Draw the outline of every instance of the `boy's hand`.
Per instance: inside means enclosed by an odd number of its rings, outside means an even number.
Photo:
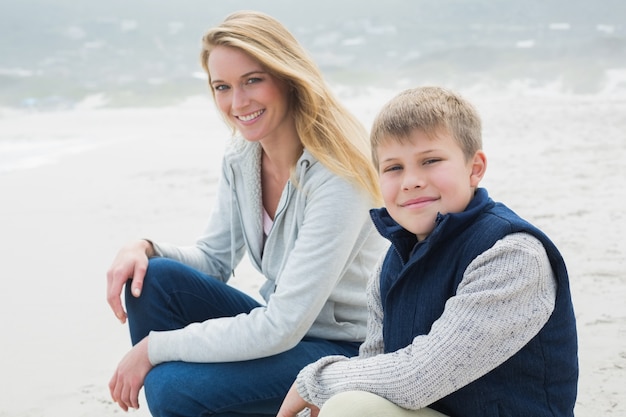
[[[298,392],[294,383],[287,394],[278,412],[277,417],[295,417],[298,413],[306,408],[309,408],[311,412],[311,417],[317,417],[319,412],[319,408],[312,404],[305,402],[301,397]]]

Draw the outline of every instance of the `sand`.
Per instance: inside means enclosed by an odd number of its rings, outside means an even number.
[[[116,321],[105,300],[105,273],[118,248],[127,241],[142,237],[182,244],[191,243],[203,228],[211,209],[221,152],[229,135],[208,100],[200,99],[178,107],[155,109],[84,109],[62,112],[25,114],[1,113],[0,137],[19,131],[25,138],[51,135],[90,144],[38,166],[0,173],[0,259],[3,269],[0,314],[2,335],[0,417],[108,416],[122,413],[109,398],[107,384],[118,361],[129,348],[127,327]],[[576,413],[578,417],[626,416],[626,313],[625,236],[626,160],[626,100],[618,98],[527,95],[492,97],[468,93],[483,115],[489,168],[483,184],[495,199],[500,200],[542,228],[562,250],[570,271],[579,334],[581,375]],[[373,93],[363,98],[345,98],[345,102],[368,126],[375,112],[393,92]],[[256,294],[259,284],[257,274],[244,262],[232,284]],[[149,416],[144,399],[141,408],[130,415]]]

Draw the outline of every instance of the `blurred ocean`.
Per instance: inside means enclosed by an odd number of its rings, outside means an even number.
[[[198,58],[201,34],[234,10],[252,8],[270,13],[284,23],[308,49],[330,82],[344,97],[369,97],[372,88],[393,91],[421,84],[441,84],[474,95],[577,95],[626,98],[626,2],[619,0],[396,0],[377,1],[361,0],[295,2],[284,0],[251,1],[165,0],[7,0],[0,2],[0,173],[38,164],[39,157],[67,149],[78,150],[91,145],[94,139],[79,132],[31,131],[14,119],[33,112],[85,111],[98,108],[126,108],[176,106],[194,96],[208,96],[208,91]]]

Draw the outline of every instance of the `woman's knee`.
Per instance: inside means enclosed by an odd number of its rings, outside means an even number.
[[[171,259],[156,257],[150,259],[143,281],[141,297],[134,297],[130,292],[130,285],[126,285],[126,302],[132,301],[141,302],[153,297],[165,296],[170,291],[169,287],[177,282],[176,277],[184,266],[178,262]]]
[[[171,259],[160,257],[154,257],[149,259],[148,265],[144,279],[144,283],[149,285],[162,282],[168,282],[177,275],[181,273],[181,270],[187,268],[185,265],[177,261]]]
[[[125,301],[131,335],[131,339],[134,344],[141,340],[152,330],[166,330],[183,327],[182,325],[172,323],[172,313],[169,305],[172,291],[178,281],[175,275],[180,269],[180,264],[175,261],[163,258],[151,258],[143,283],[141,294],[138,298],[131,294],[130,289],[131,285],[127,284],[125,292]]]
[[[260,404],[266,408],[268,403],[264,395],[259,395],[257,390],[245,388],[245,384],[240,384],[237,377],[232,378],[227,371],[231,366],[227,364],[201,364],[175,361],[162,363],[156,366],[149,372],[144,381],[144,390],[149,409],[153,417],[177,417],[213,415],[240,415],[253,414],[255,404]],[[283,396],[277,396],[276,411]],[[249,412],[239,412],[238,409],[245,409]],[[241,378],[242,372],[236,372],[237,376]],[[243,370],[244,366],[237,366]]]
[[[172,394],[171,388],[176,384],[172,384],[169,378],[161,372],[161,367],[157,366],[148,373],[144,381],[144,391],[147,403],[151,413],[154,416],[159,416],[166,415],[163,411],[164,406],[169,402],[169,398]]]
[[[144,381],[144,390],[145,396],[151,415],[155,417],[163,417],[189,415],[195,414],[188,414],[190,408],[194,402],[194,398],[188,398],[184,388],[186,384],[178,377],[174,363],[164,363],[153,368],[147,375]]]

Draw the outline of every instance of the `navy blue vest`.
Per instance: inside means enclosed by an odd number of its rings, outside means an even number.
[[[414,337],[429,333],[431,326],[442,314],[446,300],[453,297],[467,267],[474,259],[506,235],[517,232],[526,232],[538,238],[545,247],[558,283],[555,309],[545,326],[532,340],[511,358],[489,373],[429,406],[451,417],[526,416],[572,417],[576,398],[578,374],[577,339],[575,320],[566,267],[558,250],[546,235],[503,205],[490,199],[485,189],[478,189],[470,204],[464,212],[438,216],[436,227],[426,239],[418,243],[415,235],[405,230],[392,219],[385,208],[370,211],[372,218],[380,233],[391,241],[392,245],[387,253],[380,276],[381,298],[384,312],[383,333],[386,352],[392,352],[411,344]]]

